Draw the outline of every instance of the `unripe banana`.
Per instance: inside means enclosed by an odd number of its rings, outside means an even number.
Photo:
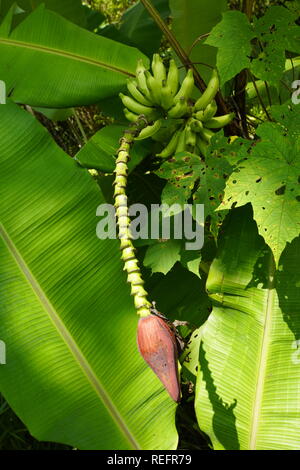
[[[196,119],[192,119],[190,125],[192,131],[197,133],[201,133],[203,128],[203,122]]]
[[[136,122],[137,118],[138,120],[139,115],[138,115],[134,113],[133,113],[126,108],[124,108],[124,114],[127,120],[131,121],[132,122]]]
[[[141,93],[137,87],[137,81],[134,79],[128,79],[127,82],[127,86],[128,90],[134,99],[138,102],[142,104],[147,106],[151,106],[152,105],[151,101],[150,101]]]
[[[136,73],[136,77],[138,86],[143,95],[151,101],[151,99],[149,91],[147,86],[146,79],[145,75],[146,69],[141,59],[140,59],[137,64]]]
[[[216,70],[213,70],[212,76],[208,84],[206,89],[202,95],[196,102],[194,106],[194,108],[196,111],[200,110],[205,109],[208,105],[214,98],[219,88],[219,79],[218,74]]]
[[[176,94],[178,90],[179,82],[179,78],[178,69],[174,60],[172,59],[171,59],[169,64],[169,68],[167,78],[167,86],[169,86],[171,91],[171,95],[174,97]]]
[[[185,143],[187,148],[193,152],[196,145],[196,135],[192,130],[190,125],[188,125],[186,126],[185,135]]]
[[[192,93],[194,85],[194,80],[193,73],[192,69],[189,69],[186,76],[183,81],[181,86],[178,92],[175,96],[174,99],[175,104],[179,99],[184,98],[187,100],[189,99]]]
[[[168,117],[173,118],[179,118],[183,116],[188,113],[189,109],[189,108],[185,99],[181,99],[177,101],[177,102],[168,112]]]
[[[142,129],[138,136],[138,137],[135,138],[135,140],[142,140],[150,137],[154,135],[160,128],[162,124],[162,120],[160,119],[159,119],[155,121],[154,124],[148,126]]]
[[[149,71],[146,71],[145,74],[147,86],[151,96],[151,100],[154,104],[159,105],[161,104],[161,90],[162,84],[160,85],[155,78],[151,75]]]
[[[186,141],[186,128],[184,128],[181,132],[179,136],[178,142],[177,144],[175,153],[177,153],[185,151]]]
[[[197,142],[196,147],[199,148],[201,154],[202,154],[205,158],[207,149],[208,145],[207,142],[202,139],[201,136],[198,136],[197,138]]]
[[[161,105],[163,109],[168,110],[173,106],[174,102],[173,95],[172,97],[170,86],[168,85],[161,87]]]
[[[134,113],[138,114],[139,115],[144,115],[150,119],[152,120],[157,116],[158,118],[159,114],[158,111],[154,108],[143,105],[137,102],[132,98],[127,96],[120,93],[119,95],[121,99],[124,106]]]
[[[162,60],[159,54],[154,54],[153,56],[152,65],[152,69],[154,78],[155,78],[160,86],[162,86],[162,83],[165,79],[166,81],[166,70]]]
[[[215,116],[215,115],[217,111],[217,105],[215,101],[213,100],[211,103],[210,102],[204,111],[203,114],[203,120],[206,121],[210,119]]]
[[[214,134],[214,132],[213,132],[208,129],[204,127],[204,128],[202,129],[201,136],[203,139],[204,140],[208,143],[210,143],[210,141],[212,137]]]
[[[167,146],[158,154],[156,155],[162,158],[167,158],[174,155],[175,153],[179,138],[182,132],[182,129],[180,129],[176,131],[171,138]]]
[[[206,120],[205,127],[206,127],[210,129],[218,129],[223,127],[229,124],[233,119],[235,115],[234,113],[230,113],[222,116],[215,117],[207,121]]]

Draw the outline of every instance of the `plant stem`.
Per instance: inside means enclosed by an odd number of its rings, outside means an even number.
[[[259,100],[260,104],[267,116],[269,121],[272,121],[271,116],[270,116],[266,107],[262,99],[257,87],[254,76],[249,71],[251,78],[252,82],[254,86],[257,96]]]
[[[239,112],[241,120],[241,126],[243,133],[246,138],[249,138],[248,126],[247,122],[246,113],[246,87],[248,79],[248,74],[246,69],[244,69],[236,76],[235,81],[235,99]],[[243,0],[242,7],[242,12],[246,14],[250,22],[252,17],[253,5],[253,0]]]
[[[166,24],[160,16],[157,10],[153,6],[150,1],[146,0],[141,0],[141,2],[147,10],[163,33],[166,37],[180,60],[186,68],[192,68],[196,84],[197,84],[199,88],[202,92],[206,89],[206,85],[199,73],[190,60],[188,56],[175,37]]]
[[[130,129],[125,130],[120,142],[120,147],[117,153],[116,166],[115,165],[114,195],[116,215],[119,232],[120,246],[122,253],[122,259],[124,262],[124,268],[127,272],[127,279],[131,286],[131,294],[134,298],[134,302],[137,314],[143,317],[147,316],[151,313],[150,309],[151,305],[147,298],[147,293],[143,286],[144,283],[136,256],[131,234],[130,231],[130,221],[127,200],[126,190],[127,186],[128,164],[130,157],[129,151],[134,142],[134,139],[147,124],[146,119],[141,116],[135,123],[131,125]]]

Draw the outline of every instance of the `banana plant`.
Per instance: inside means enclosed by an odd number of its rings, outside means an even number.
[[[6,346],[6,365],[0,363],[0,392],[36,439],[64,443],[79,449],[146,449],[207,448],[232,450],[259,449],[298,449],[300,444],[299,305],[299,220],[300,122],[297,104],[291,101],[298,77],[299,33],[297,5],[263,6],[256,19],[252,2],[243,2],[243,11],[232,10],[230,2],[143,0],[125,14],[122,27],[88,31],[81,3],[48,1],[38,6],[22,0],[18,6],[9,0],[0,3],[0,82],[8,94],[0,100],[0,185],[2,192],[0,211],[0,344]],[[127,201],[146,204],[178,203],[178,214],[187,203],[194,221],[204,229],[204,246],[195,253],[185,249],[183,240],[164,239],[132,241]],[[98,126],[99,112],[105,110],[114,123],[87,137],[77,114],[76,124],[81,135],[73,160],[51,138],[64,127],[50,119],[53,108],[71,110],[76,106],[90,106]],[[119,240],[96,238],[97,208],[102,203],[114,203]],[[159,47],[140,39],[138,20],[140,13],[158,40],[164,33],[170,47],[150,55]],[[273,106],[273,91],[282,85],[282,76],[285,82],[284,104]],[[173,23],[170,29],[158,11],[167,16],[170,7]],[[197,216],[196,205],[204,204],[204,220]],[[36,111],[50,110],[43,119]],[[270,66],[276,64],[274,75]]]
[[[251,208],[247,206],[233,212],[227,222],[217,256],[212,264],[207,281],[207,288],[214,305],[212,313],[201,330],[198,357],[195,363],[198,367],[195,406],[199,425],[209,436],[215,449],[240,450],[291,450],[299,448],[300,438],[300,425],[299,384],[300,377],[299,342],[300,321],[299,310],[299,248],[300,238],[295,239],[280,259],[280,269],[276,272],[272,253],[258,234],[256,225],[251,216]],[[238,246],[232,245],[232,240],[239,240]]]
[[[96,236],[96,208],[104,199],[94,181],[54,143],[47,131],[29,114],[10,101],[1,108],[0,130],[1,150],[1,188],[5,188],[0,211],[1,255],[1,315],[0,338],[7,346],[7,364],[0,368],[0,388],[8,402],[37,439],[61,442],[83,449],[176,449],[177,439],[174,417],[175,406],[149,368],[145,365],[136,348],[136,334],[137,320],[124,277],[117,240],[99,240]]]
[[[9,10],[0,27],[1,78],[5,81],[8,92],[15,102],[20,102],[32,106],[59,108],[93,104],[104,98],[110,97],[119,92],[126,86],[126,80],[134,75],[137,59],[144,59],[147,63],[147,58],[136,49],[118,42],[94,34],[72,23],[55,12],[46,9],[41,5],[16,26],[13,25],[14,7]]]

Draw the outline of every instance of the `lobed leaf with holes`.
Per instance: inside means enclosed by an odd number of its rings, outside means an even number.
[[[292,241],[300,232],[300,146],[300,137],[293,134],[289,135],[281,123],[262,123],[258,129],[258,134],[262,140],[254,146],[250,155],[238,163],[235,170],[231,175],[226,185],[224,200],[219,209],[229,209],[234,206],[241,206],[250,202],[252,205],[259,232],[273,251],[274,257],[277,265],[280,256],[287,243]]]
[[[166,240],[157,240],[157,243],[150,245],[147,249],[143,263],[147,267],[151,268],[152,273],[160,272],[166,274],[171,270],[177,261],[180,261],[181,240],[171,239]]]
[[[268,83],[277,87],[283,72],[286,58],[284,53],[287,51],[298,53],[300,50],[300,44],[299,27],[295,24],[298,15],[281,6],[272,6],[263,17],[254,20],[253,25],[251,25],[246,15],[238,11],[230,11],[223,14],[222,21],[215,26],[205,44],[212,46],[218,47],[217,61],[217,65],[221,78],[222,84],[231,79],[242,70],[245,68],[249,68],[257,78],[268,82]]]
[[[221,84],[223,84],[237,74],[243,69],[249,67],[250,63],[249,57],[252,49],[250,42],[254,37],[254,35],[246,15],[238,11],[230,11],[223,14],[222,21],[215,26],[207,40],[204,43],[208,45],[218,47],[217,60],[217,66],[221,79]]]
[[[251,64],[251,69],[254,74],[261,79],[267,81],[276,87],[282,75],[286,58],[285,51],[300,52],[300,44],[299,27],[294,23],[298,16],[281,6],[273,6],[267,11],[265,15],[257,20],[254,28],[261,52],[257,58],[255,58]]]
[[[219,227],[227,212],[217,210],[219,204],[222,200],[227,177],[232,173],[234,164],[245,157],[252,142],[242,139],[236,139],[233,143],[229,143],[227,138],[220,132],[214,135],[207,150],[205,163],[198,156],[184,152],[178,153],[174,157],[163,163],[156,173],[160,177],[168,180],[168,181],[162,193],[162,203],[170,205],[177,203],[182,206],[190,201],[194,204],[204,204],[204,211],[205,219],[210,215],[211,221],[210,229],[214,236],[217,237]],[[198,223],[203,223],[199,219]],[[196,220],[196,214],[193,214]]]

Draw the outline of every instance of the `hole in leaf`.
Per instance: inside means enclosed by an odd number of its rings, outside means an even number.
[[[284,185],[282,186],[275,191],[275,194],[278,195],[282,195],[284,194],[286,189],[286,185]]]
[[[256,182],[257,183],[261,182],[262,181],[262,177],[261,177],[257,179]]]

